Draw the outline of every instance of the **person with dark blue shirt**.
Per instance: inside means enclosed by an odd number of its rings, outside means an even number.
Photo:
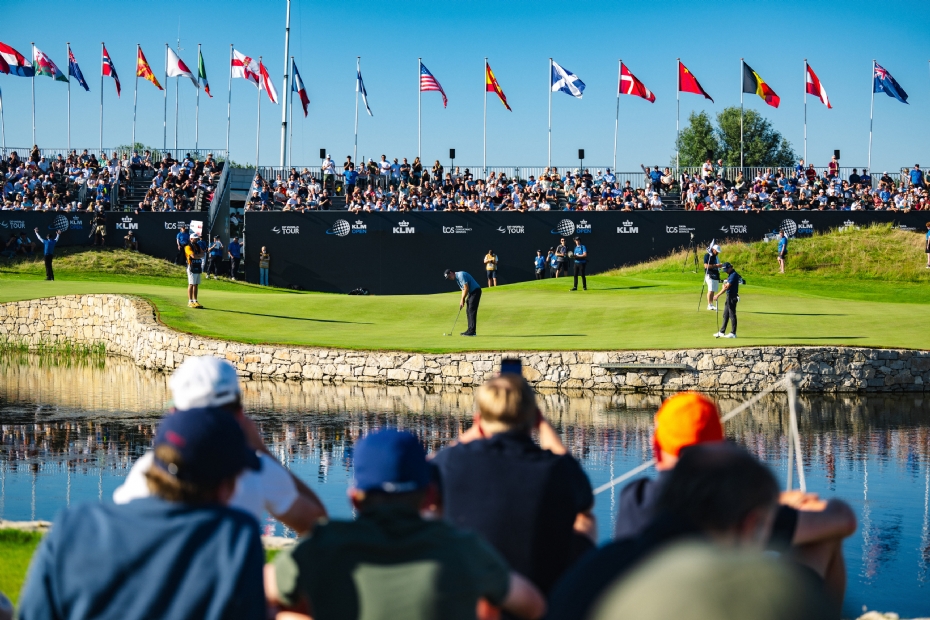
[[[230,241],[227,252],[230,259],[231,266],[230,271],[230,276],[232,280],[236,280],[236,275],[238,272],[242,254],[242,247],[237,237],[233,237]]]
[[[358,173],[355,169],[354,163],[350,163],[348,168],[343,173],[345,186],[344,189],[344,196],[347,198],[351,196],[356,187],[358,177]]]
[[[245,469],[259,469],[259,461],[235,418],[223,409],[208,408],[177,411],[163,419],[155,434],[153,467],[145,474],[154,496],[122,504],[90,502],[66,510],[58,517],[34,556],[20,600],[20,620],[43,620],[55,618],[119,618],[126,620],[157,618],[220,620],[264,620],[263,553],[258,523],[251,514],[226,506],[235,489],[237,476]]]
[[[218,235],[214,235],[212,244],[208,248],[207,277],[208,279],[212,273],[213,278],[217,280],[217,275],[219,271],[219,264],[222,259],[223,249],[223,245]]]
[[[779,231],[778,236],[778,261],[780,269],[780,273],[785,273],[785,263],[787,255],[788,240],[784,231]]]
[[[53,265],[52,267],[54,249],[60,237],[60,231],[57,230],[54,238],[50,235],[43,239],[39,232],[39,228],[35,228],[35,232],[39,242],[43,244],[44,248],[44,258],[46,273],[46,281],[54,281]]]
[[[476,330],[477,314],[481,296],[481,287],[477,282],[469,273],[462,271],[455,272],[448,269],[444,273],[445,279],[455,281],[461,289],[462,293],[460,301],[460,310],[467,305],[466,312],[468,324],[467,330],[461,333],[462,336],[466,336],[473,337],[477,335]]]
[[[574,285],[571,291],[577,291],[579,273],[581,275],[583,287],[583,290],[587,290],[586,281],[586,267],[588,256],[586,247],[581,243],[580,238],[576,236],[574,239],[576,246],[573,252],[574,262]]]
[[[186,225],[182,225],[176,236],[177,253],[174,261],[177,265],[180,259],[186,259],[184,248],[189,245],[190,233]]]
[[[722,289],[714,298],[714,302],[726,291],[727,297],[723,317],[723,322],[719,332],[715,333],[714,338],[736,338],[737,324],[737,320],[736,307],[739,300],[739,285],[746,283],[729,262],[725,262],[722,267],[728,275]],[[730,334],[725,334],[728,322],[732,318],[732,330]]]
[[[546,258],[542,254],[542,250],[537,250],[537,254],[534,261],[535,276],[537,280],[545,278]]]

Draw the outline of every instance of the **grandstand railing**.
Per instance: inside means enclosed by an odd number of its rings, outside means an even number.
[[[222,204],[224,200],[228,201],[229,186],[228,181],[230,174],[230,165],[224,164],[208,210],[208,220],[209,224],[206,229],[208,232],[212,232]]]
[[[70,149],[64,148],[39,148],[39,157],[44,157],[49,161],[56,159],[59,154],[66,159],[70,151],[76,151],[80,156],[85,149],[89,155],[94,155],[99,161],[108,159],[115,151],[120,159],[125,155],[131,155],[133,149],[126,145],[103,149],[97,148],[75,148]],[[226,148],[214,149],[201,148],[197,149],[187,148],[178,148],[176,149],[149,149],[154,164],[160,162],[165,154],[169,155],[174,159],[181,161],[189,154],[194,159],[204,160],[208,154],[213,154],[214,159],[218,161],[228,160]],[[27,160],[31,153],[31,148],[13,147],[8,147],[0,151],[5,158],[15,151],[21,160]],[[144,149],[138,153],[143,154]]]

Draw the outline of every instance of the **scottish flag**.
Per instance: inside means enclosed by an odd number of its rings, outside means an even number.
[[[552,92],[560,91],[575,97],[581,99],[586,85],[574,74],[562,67],[553,60],[551,63],[551,88]]]
[[[881,92],[902,102],[907,103],[908,95],[887,70],[876,63],[874,65],[874,81],[873,92],[877,93]]]

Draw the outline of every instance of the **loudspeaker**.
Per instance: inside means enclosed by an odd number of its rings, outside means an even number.
[[[583,160],[585,157],[585,153],[584,149],[578,149],[578,156],[579,160]]]
[[[456,153],[454,148],[450,148],[449,153],[449,155],[450,159],[454,160],[455,159],[455,155]]]
[[[326,149],[321,147],[319,153],[320,159],[325,159],[326,157]]]
[[[705,159],[713,160],[713,153],[712,149],[708,149],[706,150]]]
[[[837,160],[841,159],[840,158],[840,151],[839,149],[835,149],[834,151],[834,155]]]

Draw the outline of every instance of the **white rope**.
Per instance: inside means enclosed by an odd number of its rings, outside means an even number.
[[[799,488],[803,493],[806,493],[806,482],[801,455],[801,450],[797,411],[796,410],[797,393],[794,373],[789,373],[786,377],[788,387],[789,415],[790,430],[789,435],[789,441],[793,441],[794,450],[796,457],[796,464],[798,476]],[[791,484],[787,490],[791,490]],[[791,466],[789,461],[789,472]]]
[[[729,420],[746,410],[782,385],[793,385],[790,380],[792,375],[789,372],[786,376],[759,393],[752,398],[734,409],[721,418],[721,424],[725,423]],[[593,494],[597,495],[605,491],[656,464],[656,459],[644,463],[601,486],[594,490]],[[803,481],[803,472],[801,475]]]

